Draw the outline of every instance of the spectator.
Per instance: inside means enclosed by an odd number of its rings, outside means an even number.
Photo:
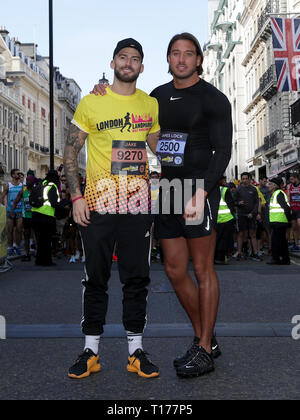
[[[12,181],[4,186],[4,190],[0,197],[0,203],[1,203],[7,206],[7,218],[8,240],[8,256],[12,256],[15,254],[14,245],[14,237],[15,235],[16,249],[16,254],[21,255],[20,243],[21,244],[23,226],[22,221],[22,202],[19,202],[17,206],[12,211],[12,206],[20,191],[23,191],[23,184],[20,179],[21,173],[19,169],[12,169],[11,174]]]
[[[63,240],[65,228],[65,226],[68,220],[72,207],[72,202],[71,200],[69,191],[65,189],[64,188],[61,192],[61,199],[59,203],[57,204],[55,212],[56,222],[57,244],[56,243],[58,252],[63,250]]]
[[[37,242],[37,252],[35,264],[39,266],[51,266],[56,265],[52,262],[51,247],[52,236],[55,235],[56,229],[55,209],[59,198],[58,190],[59,178],[57,171],[50,170],[42,183],[43,187],[44,203],[41,207],[32,207],[33,226]]]
[[[241,174],[241,185],[237,189],[235,196],[235,203],[238,209],[237,223],[238,237],[238,249],[237,260],[241,259],[242,250],[244,242],[248,242],[248,237],[250,236],[253,252],[251,259],[254,261],[261,261],[257,254],[258,250],[256,236],[256,218],[258,213],[259,201],[258,193],[255,187],[250,184],[250,174],[246,172]]]
[[[291,210],[289,204],[288,198],[284,191],[281,190],[282,179],[278,177],[271,180],[269,186],[272,195],[270,203],[269,215],[271,230],[272,228],[272,260],[268,262],[268,264],[281,265],[290,265],[290,260],[288,248],[288,242],[286,236],[286,230],[291,219]]]
[[[299,245],[300,235],[300,182],[298,174],[294,174],[290,176],[290,183],[288,189],[288,195],[292,212],[292,225],[294,236],[295,245],[292,247],[292,251],[300,251]]]
[[[12,206],[12,212],[16,208],[22,199],[22,205],[23,227],[24,235],[25,251],[26,255],[22,259],[23,262],[28,262],[31,260],[30,253],[30,242],[32,231],[32,215],[31,206],[29,201],[29,197],[34,185],[36,181],[35,177],[29,174],[26,179],[26,185],[19,193],[17,197]]]
[[[226,185],[226,178],[222,177],[220,181],[220,188],[221,198],[220,202],[218,218],[216,231],[217,231],[216,247],[215,258],[215,264],[219,264],[222,265],[226,264],[226,254],[232,252],[233,248],[234,221],[235,217],[235,204],[229,188]]]

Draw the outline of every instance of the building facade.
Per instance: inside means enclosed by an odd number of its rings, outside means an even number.
[[[300,106],[295,104],[299,97],[299,93],[295,92],[278,93],[272,41],[271,24],[271,16],[294,17],[300,16],[300,0],[221,0],[217,3],[212,0],[211,7],[215,9],[211,16],[211,29],[210,40],[205,49],[206,60],[205,73],[205,78],[216,86],[226,94],[232,104],[234,131],[232,159],[227,171],[227,177],[232,180],[240,176],[243,171],[249,171],[257,180],[262,174],[271,177],[278,174],[288,177],[289,171],[298,169],[299,157],[299,140],[296,126],[300,125],[300,118],[296,111]],[[294,120],[292,125],[291,113],[293,109]]]
[[[239,21],[243,7],[243,1],[235,0],[222,0],[217,1],[211,0],[209,5],[210,33],[210,40],[206,45],[204,49],[204,69],[205,79],[214,85],[223,92],[228,98],[232,105],[233,131],[233,143],[232,158],[226,173],[228,179],[237,179],[240,173],[247,169],[246,161],[247,157],[247,146],[246,119],[243,110],[245,106],[245,81],[243,72],[241,72],[241,65],[243,57],[243,35]]]
[[[25,173],[30,169],[34,171],[37,177],[44,177],[50,166],[50,140],[49,87],[49,59],[38,55],[36,44],[25,44],[9,36],[9,32],[4,28],[0,28],[0,155],[3,172],[1,179],[2,185],[10,179],[10,169],[18,168]],[[72,114],[80,100],[81,91],[76,82],[70,79],[64,79],[62,75],[63,82],[57,78],[54,91],[54,116],[55,128],[54,133],[55,169],[63,163],[63,151],[68,125],[72,119]],[[80,171],[85,175],[85,151],[82,151],[80,158]]]

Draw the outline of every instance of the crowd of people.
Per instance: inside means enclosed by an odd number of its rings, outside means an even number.
[[[226,265],[232,260],[249,260],[257,262],[263,261],[266,255],[272,256],[272,235],[273,230],[270,221],[270,204],[272,196],[272,182],[265,176],[260,177],[259,182],[255,181],[249,173],[245,172],[241,176],[241,181],[227,182],[225,175],[220,180],[220,192],[221,198],[219,210],[217,229],[217,242],[215,256],[215,265]],[[33,171],[29,170],[25,179],[23,172],[13,168],[11,172],[11,181],[5,187],[0,199],[0,203],[7,205],[8,256],[22,256],[22,262],[30,262],[32,254],[37,255],[37,241],[39,237],[43,242],[45,236],[45,231],[38,215],[33,216],[32,206],[28,200],[35,184],[44,180],[37,179]],[[48,249],[46,260],[42,254],[41,264],[37,258],[38,265],[54,265],[51,256],[60,257],[66,255],[69,259],[69,263],[86,262],[78,227],[73,218],[71,197],[62,166],[56,171],[50,171],[45,179],[49,182],[54,181],[57,186],[57,193],[53,203],[55,210],[53,221],[50,230],[50,242],[43,247]],[[277,187],[286,194],[287,200],[286,216],[288,220],[284,227],[284,234],[289,250],[293,252],[300,252],[300,180],[298,174],[293,174],[285,181],[281,178],[275,178]],[[151,202],[152,215],[158,212],[158,202],[160,174],[155,171],[150,174]],[[162,249],[159,242],[155,237],[153,228],[152,233],[152,247],[151,258],[152,262],[164,262]],[[282,243],[282,237],[278,236],[273,243],[273,248]],[[82,194],[84,194],[85,181],[80,174]],[[266,263],[275,263],[279,259],[275,257]],[[287,254],[284,263],[289,264],[289,258]],[[116,251],[113,256],[113,260],[117,261]]]
[[[261,176],[258,183],[252,178],[251,174],[246,172],[241,175],[241,181],[237,183],[232,182],[226,183],[225,176],[220,180],[221,200],[217,229],[217,244],[215,258],[215,264],[228,264],[228,260],[233,258],[239,261],[243,259],[250,259],[256,262],[262,261],[264,254],[270,255],[271,259],[266,262],[270,264],[290,264],[289,250],[295,252],[299,252],[300,226],[300,182],[298,174],[291,174],[286,183],[280,176],[269,179],[265,176]]]
[[[70,193],[62,167],[49,172],[44,179],[37,178],[32,170],[28,171],[25,178],[23,173],[17,168],[11,171],[11,182],[6,184],[0,198],[0,203],[7,207],[8,256],[22,256],[22,262],[30,262],[32,255],[35,255],[35,264],[42,266],[51,266],[55,265],[52,258],[54,256],[59,258],[65,255],[69,258],[69,263],[85,262],[78,228],[73,219],[72,212],[72,202],[70,198]],[[44,194],[42,205],[35,208],[32,202],[33,190],[38,190],[39,185],[44,186],[43,190],[50,188]],[[81,186],[83,194],[85,186],[84,180],[81,176]]]

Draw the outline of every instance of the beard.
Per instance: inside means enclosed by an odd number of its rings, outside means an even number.
[[[131,83],[135,82],[138,78],[140,73],[140,70],[135,73],[131,74],[132,75],[121,74],[121,70],[123,69],[115,68],[114,73],[116,78],[120,81],[126,83]],[[134,70],[130,68],[131,72],[132,71]]]
[[[177,73],[176,69],[173,69],[170,65],[169,70],[169,72],[170,74],[178,79],[185,80],[183,79],[188,79],[196,73],[198,74],[198,67],[196,66],[189,71],[189,72],[184,74],[180,73]]]

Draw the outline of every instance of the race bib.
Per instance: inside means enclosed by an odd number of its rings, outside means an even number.
[[[145,142],[139,141],[121,141],[115,140],[112,144],[111,174],[115,175],[119,175],[120,172],[126,172],[130,175],[138,175],[142,176],[146,174],[147,156],[147,152]]]
[[[184,167],[184,156],[186,144],[188,136],[188,133],[168,132],[162,132],[158,143],[157,150],[157,156],[162,166]]]
[[[293,194],[292,198],[294,202],[300,202],[300,194]]]

